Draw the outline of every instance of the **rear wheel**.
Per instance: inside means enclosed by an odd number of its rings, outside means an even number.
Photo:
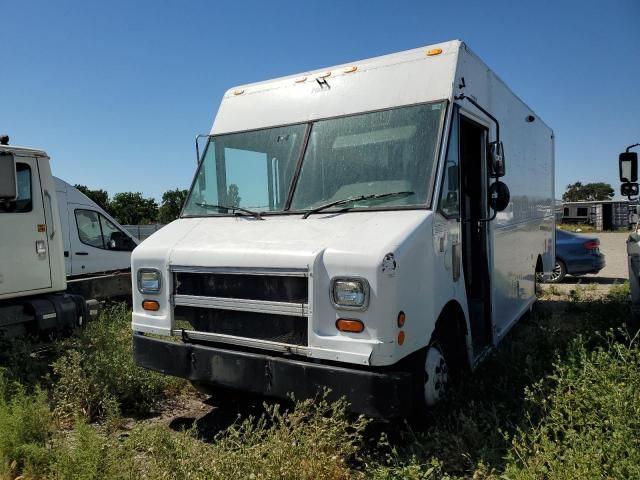
[[[558,283],[562,281],[565,277],[567,273],[565,264],[560,260],[557,259],[555,263],[554,267],[546,283]]]

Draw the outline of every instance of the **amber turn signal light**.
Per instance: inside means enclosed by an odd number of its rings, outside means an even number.
[[[404,312],[402,310],[398,315],[397,320],[397,324],[400,328],[404,326],[405,325],[406,317]]]
[[[341,331],[346,332],[357,333],[361,333],[364,329],[364,325],[362,321],[354,319],[341,319],[336,320],[336,328]]]
[[[405,340],[405,335],[404,331],[400,331],[397,338],[398,345],[402,346]]]
[[[144,300],[142,304],[143,309],[146,310],[151,311],[155,311],[159,310],[159,304],[157,301],[153,300]]]

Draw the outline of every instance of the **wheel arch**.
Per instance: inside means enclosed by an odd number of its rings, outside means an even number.
[[[458,301],[454,300],[450,300],[443,308],[436,322],[430,343],[437,339],[438,341],[445,342],[445,348],[453,354],[455,363],[460,367],[469,368],[471,364],[469,356],[468,344],[467,340],[469,331],[467,318],[462,307]]]
[[[535,267],[535,273],[544,273],[544,266],[542,254],[539,254],[537,258],[536,264]]]

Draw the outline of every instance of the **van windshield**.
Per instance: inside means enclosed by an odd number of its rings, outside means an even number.
[[[367,197],[349,204],[341,203],[336,209],[419,207],[427,206],[430,199],[437,156],[438,139],[444,113],[444,102],[397,108],[318,121],[311,124],[301,124],[211,137],[184,209],[183,216],[227,215],[237,213],[237,207],[260,212],[308,211],[326,204],[354,197]],[[296,173],[298,162],[302,162],[297,180]],[[406,194],[385,196],[397,192]]]

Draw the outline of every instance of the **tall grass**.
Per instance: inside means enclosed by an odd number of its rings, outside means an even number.
[[[53,397],[57,414],[69,418],[80,414],[90,421],[121,413],[140,415],[146,415],[152,412],[158,401],[180,390],[187,383],[182,380],[166,376],[137,367],[133,361],[130,321],[130,311],[122,304],[116,304],[102,311],[99,319],[88,324],[85,330],[78,336],[65,341],[65,352],[53,364],[53,371],[57,380],[53,388]]]
[[[457,387],[447,402],[432,412],[426,428],[419,430],[401,422],[382,423],[348,415],[344,401],[330,404],[323,400],[299,402],[290,412],[275,404],[267,404],[263,416],[238,418],[237,423],[204,441],[195,428],[177,432],[160,423],[139,423],[130,430],[115,429],[109,422],[87,423],[123,411],[136,411],[138,402],[146,413],[160,400],[180,387],[170,379],[140,370],[132,364],[127,310],[119,306],[107,312],[100,322],[89,326],[80,338],[67,342],[55,364],[51,396],[37,387],[27,390],[0,377],[0,479],[28,478],[79,479],[249,478],[253,479],[300,478],[336,479],[359,478],[392,479],[434,479],[449,478],[499,479],[640,478],[640,348],[638,339],[620,328],[628,316],[628,285],[614,286],[605,298],[592,298],[595,293],[585,289],[576,295],[551,294],[510,333],[498,349],[474,374]]]
[[[24,474],[40,471],[47,463],[48,453],[46,447],[47,442],[52,436],[54,429],[53,417],[48,406],[46,395],[42,390],[37,389],[32,393],[27,393],[23,387],[10,383],[7,379],[6,371],[0,369],[0,478],[12,478],[19,473]]]

